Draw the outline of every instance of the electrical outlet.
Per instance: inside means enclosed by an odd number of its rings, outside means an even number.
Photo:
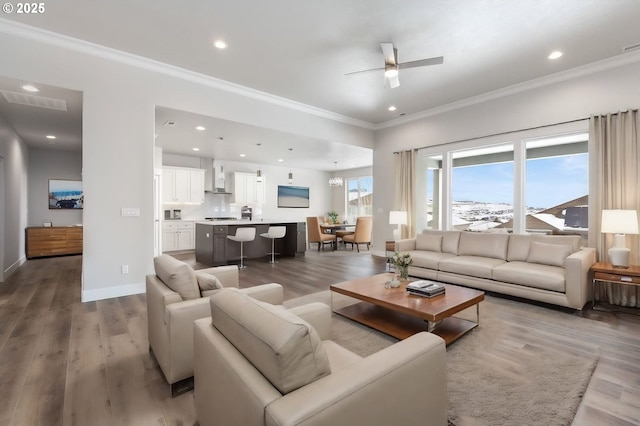
[[[121,268],[121,274],[127,274],[129,273],[129,269],[128,265],[122,265]]]

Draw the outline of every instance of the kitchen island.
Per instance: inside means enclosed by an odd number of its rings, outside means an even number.
[[[286,226],[286,234],[284,238],[275,240],[275,250],[279,257],[291,257],[303,255],[306,249],[306,222],[301,222],[230,220],[196,221],[196,261],[208,266],[215,266],[240,263],[240,243],[229,240],[227,235],[235,235],[237,227],[256,227],[256,236],[254,240],[244,243],[244,255],[246,259],[267,258],[267,253],[271,252],[271,240],[259,235],[268,231],[269,226]]]

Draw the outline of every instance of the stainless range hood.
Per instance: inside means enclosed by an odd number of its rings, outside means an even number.
[[[205,192],[215,194],[226,195],[230,195],[233,193],[226,191],[226,182],[223,165],[221,162],[213,159],[201,158],[201,166],[205,171]]]

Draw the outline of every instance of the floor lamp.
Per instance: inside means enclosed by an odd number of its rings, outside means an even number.
[[[630,249],[626,247],[626,243],[625,234],[639,234],[638,218],[636,210],[602,210],[601,233],[610,233],[614,234],[614,244],[608,251],[610,262],[616,267],[629,268],[629,259]]]
[[[389,216],[389,224],[393,225],[397,225],[397,229],[393,231],[393,236],[395,241],[400,240],[401,236],[401,226],[407,224],[407,211],[390,211]]]

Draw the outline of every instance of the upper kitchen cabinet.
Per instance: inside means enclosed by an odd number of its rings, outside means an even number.
[[[201,169],[197,169],[180,167],[163,167],[163,203],[190,203],[199,204],[204,202],[204,189],[205,171]]]
[[[265,176],[262,177],[261,181],[258,181],[256,174],[252,173],[234,172],[234,199],[235,203],[265,203]]]

